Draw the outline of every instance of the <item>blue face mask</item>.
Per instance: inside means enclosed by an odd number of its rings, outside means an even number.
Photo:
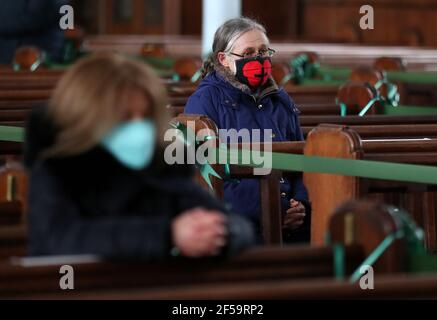
[[[117,126],[106,135],[101,142],[104,148],[108,151],[121,163],[130,169],[139,170],[143,169],[149,165],[152,160],[156,142],[156,130],[154,122],[150,120],[143,119],[141,120],[135,120],[123,123]]]

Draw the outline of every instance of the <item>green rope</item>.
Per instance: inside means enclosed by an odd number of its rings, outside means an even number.
[[[360,271],[363,266],[373,266],[374,264],[391,245],[396,239],[402,238],[404,234],[403,230],[399,230],[398,232],[388,235],[372,252],[358,267],[352,274],[349,280],[350,283],[354,283],[361,278],[361,273]]]
[[[395,107],[390,105],[383,105],[383,111],[384,115],[400,116],[411,115],[436,115],[437,113],[437,107],[429,106],[420,106],[400,105]]]
[[[369,178],[377,179],[420,183],[437,185],[437,167],[429,166],[387,162],[364,160],[359,160],[336,158],[290,154],[270,152],[263,152],[264,159],[272,159],[271,168],[284,171],[312,172]],[[264,164],[254,164],[250,150],[230,150],[218,148],[217,153],[221,159],[227,160],[223,163],[237,164],[243,166],[261,168]],[[248,163],[243,163],[242,159],[252,159]],[[230,159],[234,160],[231,163]]]
[[[306,54],[300,54],[294,58],[289,62],[292,72],[291,78],[289,80],[293,78],[297,84],[301,83],[306,79],[310,79],[316,77],[318,73],[320,66],[318,62],[314,63],[311,62],[309,56]]]
[[[437,84],[437,72],[425,72],[403,71],[390,71],[386,73],[389,81],[396,82],[408,83],[425,84]]]
[[[268,158],[272,159],[272,168],[285,171],[312,172],[369,178],[430,184],[437,184],[437,167],[420,165],[363,160],[358,160],[290,154],[269,152],[262,152],[264,158]],[[216,153],[220,158],[226,160],[224,164],[232,164],[229,159],[237,159],[236,164],[252,167],[261,167],[261,165],[253,163],[253,160],[248,163],[243,163],[241,159],[252,159],[250,150],[229,150],[223,146],[216,149]],[[24,128],[16,127],[0,126],[0,141],[24,142]],[[174,128],[182,128],[180,124],[175,124]]]
[[[42,62],[42,60],[40,59],[38,59],[30,66],[29,71],[34,72],[41,66]],[[20,71],[22,70],[22,66],[20,64],[16,63],[14,63],[13,66],[13,70],[16,71]]]
[[[298,84],[301,86],[328,86],[339,87],[344,84],[344,80],[321,79],[316,78],[317,79],[304,79]]]
[[[0,126],[0,141],[11,142],[16,142],[23,143],[25,134],[24,133],[24,128],[20,127],[2,126]]]
[[[335,279],[339,280],[343,280],[345,276],[345,249],[343,245],[339,243],[335,243],[332,245],[333,253],[334,273]]]
[[[172,123],[171,126],[175,129],[180,131],[183,135],[182,141],[186,146],[190,146],[194,145],[196,147],[205,142],[218,138],[214,136],[208,136],[204,137],[203,141],[196,141],[195,137],[195,133],[189,128],[178,122],[176,123]],[[208,162],[203,164],[199,163],[196,158],[196,166],[199,170],[200,174],[211,190],[214,190],[211,180],[210,176],[214,176],[220,179],[222,179],[221,177]],[[225,168],[229,165],[226,163]]]
[[[437,72],[428,72],[406,71],[387,71],[387,80],[394,82],[408,83],[425,84],[437,84]],[[328,66],[323,66],[318,69],[318,74],[325,79],[336,79],[347,80],[351,73],[351,69],[347,68]]]
[[[318,71],[321,76],[325,79],[330,79],[345,80],[349,78],[351,71],[349,68],[344,68],[328,66],[321,66]]]
[[[358,115],[361,117],[363,117],[371,107],[375,105],[375,103],[381,101],[380,97],[378,96],[370,100],[364,108],[360,111]]]

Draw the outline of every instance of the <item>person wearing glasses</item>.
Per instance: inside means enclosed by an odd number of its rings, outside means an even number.
[[[185,114],[204,114],[214,121],[219,129],[257,130],[272,129],[271,139],[266,139],[261,135],[261,141],[299,141],[303,140],[298,117],[299,111],[288,94],[276,84],[271,75],[273,57],[275,50],[271,49],[266,30],[261,24],[249,18],[241,17],[226,21],[215,33],[212,52],[204,63],[202,70],[202,80],[194,94],[190,97],[185,107]],[[281,179],[280,183],[283,218],[283,240],[288,243],[309,241],[311,208],[307,191],[303,183],[301,174],[295,173],[288,179]],[[255,179],[225,181],[225,201],[231,205],[233,210],[249,218],[258,230],[259,239],[261,242],[261,232],[260,219],[261,215],[259,181]],[[231,141],[221,141],[227,143]]]

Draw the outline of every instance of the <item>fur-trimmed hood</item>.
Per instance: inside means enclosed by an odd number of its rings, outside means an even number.
[[[267,95],[274,92],[278,92],[279,88],[274,79],[270,76],[265,85],[261,86],[258,91],[254,92],[246,85],[238,81],[238,80],[235,76],[231,71],[231,70],[221,65],[216,65],[215,70],[216,74],[220,76],[223,79],[230,84],[235,88],[255,98],[256,101],[260,100]]]

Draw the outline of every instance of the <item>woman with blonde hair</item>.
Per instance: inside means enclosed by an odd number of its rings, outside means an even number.
[[[167,100],[165,89],[160,80],[149,67],[138,61],[116,54],[98,54],[84,59],[68,70],[56,87],[48,106],[36,109],[28,120],[26,138],[25,162],[31,173],[29,200],[29,254],[34,255],[93,254],[104,256],[149,259],[163,259],[175,253],[189,257],[200,257],[232,253],[252,244],[253,234],[250,225],[242,218],[232,215],[218,202],[193,182],[191,169],[186,166],[168,166],[163,159],[163,135],[168,126],[169,116],[166,107]]]

